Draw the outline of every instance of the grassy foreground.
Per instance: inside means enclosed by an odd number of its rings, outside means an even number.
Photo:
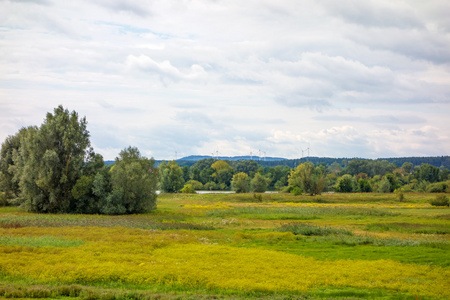
[[[328,194],[316,197],[281,194],[264,194],[261,200],[251,194],[209,194],[203,195],[165,194],[158,197],[158,209],[150,214],[121,216],[31,214],[9,207],[0,208],[0,296],[8,298],[129,299],[323,299],[450,299],[450,209],[431,207],[429,200],[435,198],[434,194],[406,194],[404,202],[399,202],[394,194]]]

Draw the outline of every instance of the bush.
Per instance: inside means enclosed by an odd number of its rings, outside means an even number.
[[[203,184],[200,182],[196,180],[189,180],[189,181],[185,183],[188,184],[192,185],[192,186],[195,190],[199,190],[203,189]]]
[[[232,182],[232,189],[238,193],[245,193],[249,191],[250,183],[250,182],[249,178],[247,174],[243,172],[239,172],[239,173],[233,175]]]
[[[258,202],[262,202],[262,195],[261,194],[253,193],[253,198],[257,200]]]
[[[4,206],[8,206],[8,203],[6,193],[2,192],[0,192],[0,207]]]
[[[195,194],[196,192],[192,185],[190,184],[185,184],[183,188],[180,190],[182,194],[183,193],[188,193]]]
[[[206,190],[218,190],[220,187],[215,184],[215,183],[211,181],[206,183],[205,183],[203,187]]]
[[[296,196],[301,195],[303,194],[303,190],[301,188],[296,186],[297,187],[293,187],[291,191],[292,194]]]
[[[434,206],[448,206],[450,205],[449,198],[445,195],[437,195],[436,198],[430,201],[430,204]]]
[[[254,177],[250,182],[251,190],[256,193],[264,193],[267,189],[269,182],[270,184],[270,179],[269,179],[258,173],[256,173]]]
[[[396,189],[394,192],[396,195],[397,193],[398,200],[401,202],[405,201],[404,200],[404,192],[403,188],[398,188],[400,189]]]
[[[388,179],[384,178],[381,182],[378,188],[378,192],[381,193],[390,193],[391,189],[391,185]]]
[[[436,182],[438,183],[433,183],[427,186],[426,191],[430,193],[445,193],[448,189],[448,184],[445,182]]]
[[[354,180],[352,176],[347,174],[340,177],[336,186],[336,192],[346,193],[350,193],[354,191]]]

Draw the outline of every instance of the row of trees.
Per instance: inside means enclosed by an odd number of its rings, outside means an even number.
[[[201,189],[212,190],[234,190],[238,192],[263,192],[267,190],[279,190],[298,194],[305,193],[313,195],[326,191],[349,192],[392,192],[400,188],[407,191],[447,192],[448,188],[449,171],[444,168],[438,168],[428,164],[414,167],[412,163],[406,162],[400,167],[386,161],[351,160],[343,166],[335,162],[328,165],[321,163],[315,165],[311,162],[302,163],[292,169],[286,166],[264,167],[252,160],[232,161],[209,159],[200,160],[190,167],[180,167],[175,161],[163,162],[156,169],[154,160],[143,157],[137,148],[130,147],[121,151],[112,166],[105,165],[102,157],[91,149],[86,118],[79,118],[75,111],[71,112],[59,105],[53,113],[48,113],[42,125],[23,128],[16,134],[7,138],[2,145],[0,156],[0,192],[6,195],[10,203],[21,205],[29,211],[54,213],[58,212],[115,214],[138,213],[146,212],[156,208],[156,189],[164,192],[193,191]]]
[[[137,148],[130,147],[120,152],[112,167],[106,166],[101,155],[95,153],[90,146],[89,133],[87,129],[87,122],[85,118],[79,118],[75,111],[71,112],[59,105],[53,113],[48,113],[43,123],[40,127],[33,126],[21,129],[16,135],[10,136],[2,143],[0,161],[0,191],[4,192],[11,203],[19,205],[32,212],[59,213],[90,213],[113,214],[140,213],[150,211],[156,207],[157,170],[153,159],[148,159],[142,156]]]
[[[319,194],[324,191],[351,192],[392,192],[400,188],[406,191],[418,191],[445,192],[448,186],[449,172],[446,168],[438,168],[428,164],[413,167],[412,163],[406,162],[400,167],[386,161],[376,161],[355,159],[347,163],[345,167],[335,162],[329,165],[305,162],[292,169],[286,166],[263,167],[255,161],[230,161],[216,160],[212,159],[202,159],[192,166],[181,167],[174,161],[162,162],[159,168],[161,190],[165,192],[179,192],[187,183],[188,187],[183,191],[201,190],[226,190],[230,189],[240,192],[275,190],[287,191],[297,193]]]

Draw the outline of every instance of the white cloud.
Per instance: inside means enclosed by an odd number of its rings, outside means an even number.
[[[18,131],[21,126],[40,124],[48,111],[60,104],[87,117],[93,145],[110,160],[115,157],[114,151],[133,145],[158,158],[166,158],[176,151],[187,154],[207,154],[218,147],[223,155],[243,155],[261,147],[271,156],[297,157],[310,144],[314,155],[373,157],[450,154],[448,115],[450,111],[450,22],[446,13],[450,7],[447,0],[429,2],[354,1],[226,1],[195,0],[187,2],[159,0],[150,2],[140,0],[88,1],[9,1],[0,1],[0,140]]]

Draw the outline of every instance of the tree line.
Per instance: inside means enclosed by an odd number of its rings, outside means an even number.
[[[399,189],[403,191],[428,192],[446,192],[448,188],[449,170],[445,168],[439,168],[425,163],[419,166],[414,166],[411,162],[406,162],[400,167],[385,160],[376,160],[354,159],[350,161],[345,161],[343,165],[335,161],[328,165],[324,163],[315,164],[311,162],[303,162],[292,168],[282,165],[271,167],[263,166],[254,160],[228,161],[210,158],[200,160],[191,166],[179,166],[176,161],[163,162],[158,166],[160,177],[160,187],[163,192],[172,192],[202,190],[233,190],[237,192],[257,192],[271,190],[298,193],[319,194],[325,191],[342,192],[379,192],[384,193],[393,192]]]
[[[20,129],[15,135],[8,136],[1,146],[0,161],[0,202],[21,206],[30,212],[59,213],[125,214],[148,212],[156,208],[157,189],[167,193],[184,192],[189,193],[198,190],[233,190],[239,193],[252,192],[257,193],[273,190],[301,194],[317,195],[325,191],[346,192],[377,192],[388,193],[397,191],[434,192],[448,192],[449,170],[424,163],[419,166],[406,161],[400,167],[386,160],[373,160],[355,159],[348,161],[324,163],[302,162],[292,168],[286,165],[264,166],[253,160],[227,161],[210,158],[200,160],[191,166],[181,166],[175,161],[163,161],[156,168],[154,159],[142,156],[137,148],[129,147],[121,151],[112,165],[105,164],[102,156],[94,152],[90,143],[86,118],[80,118],[75,111],[70,112],[61,106],[46,115],[43,124]]]

